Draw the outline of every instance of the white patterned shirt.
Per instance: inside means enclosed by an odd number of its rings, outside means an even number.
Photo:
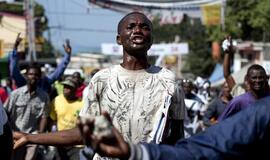
[[[100,71],[90,80],[88,98],[89,102],[88,105],[84,105],[80,113],[80,116],[93,115],[91,116],[100,115],[101,111],[107,111],[110,115],[114,125],[124,137],[126,141],[134,143],[143,142],[149,142],[153,137],[152,133],[154,126],[157,122],[165,102],[165,98],[168,96],[172,96],[172,101],[170,106],[169,115],[170,119],[183,120],[184,118],[185,108],[184,99],[184,95],[182,91],[175,82],[175,75],[170,71],[164,68],[152,66],[145,70],[126,70],[120,65],[115,65],[111,67]]]

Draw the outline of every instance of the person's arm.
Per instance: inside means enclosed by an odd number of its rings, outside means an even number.
[[[172,98],[172,103],[170,107],[170,113],[171,129],[171,133],[169,137],[167,142],[164,143],[169,144],[174,145],[177,141],[179,139],[184,138],[184,126],[185,110],[184,93],[181,87],[180,86],[176,86],[175,89],[175,93]]]
[[[20,33],[19,33],[16,39],[13,50],[11,54],[9,54],[9,69],[10,75],[14,80],[16,84],[17,87],[20,87],[26,84],[26,80],[22,74],[21,74],[19,69],[18,66],[18,60],[17,49],[19,45],[22,40],[22,38],[20,38]]]
[[[72,48],[71,48],[69,40],[66,40],[66,44],[64,45],[63,46],[66,53],[64,56],[64,57],[61,62],[57,67],[54,72],[47,76],[48,83],[51,85],[52,84],[57,80],[60,79],[68,65],[69,64],[72,50]]]
[[[208,105],[207,110],[206,110],[204,115],[203,118],[203,123],[206,127],[210,127],[212,125],[211,118],[213,118],[215,116],[217,109],[216,111],[217,99],[214,100]],[[215,118],[217,118],[216,116]]]
[[[4,108],[8,117],[8,119],[11,123],[13,115],[13,114],[15,111],[14,112],[14,107],[12,106],[15,106],[15,101],[17,98],[16,90],[12,92],[11,93],[10,95],[4,104],[3,105]]]
[[[232,89],[236,84],[236,83],[232,75],[231,74],[230,67],[230,63],[232,56],[234,53],[233,47],[232,44],[231,37],[228,38],[228,39],[230,42],[230,47],[229,45],[228,49],[224,50],[224,54],[223,67],[223,71],[224,77],[227,83],[228,83],[228,87],[229,87],[231,91]]]
[[[198,134],[187,139],[179,141],[174,147],[165,146],[165,145],[160,146],[149,144],[144,144],[146,147],[150,155],[150,159],[190,159],[194,160],[199,159],[257,159],[252,156],[263,156],[264,154],[269,155],[266,148],[269,148],[270,143],[268,141],[270,137],[269,133],[270,125],[270,114],[269,109],[270,97],[264,99],[242,111],[227,119],[222,122],[215,125],[209,128],[204,132]]]
[[[42,133],[46,131],[48,126],[49,121],[50,111],[51,109],[49,96],[46,94],[45,97],[46,95],[46,100],[43,112],[39,125],[39,133]]]
[[[39,129],[39,133],[42,133],[46,131],[47,126],[48,122],[48,118],[46,117],[42,117],[40,121]]]
[[[40,144],[45,145],[64,146],[71,146],[76,145],[83,144],[83,141],[81,136],[80,131],[78,128],[74,128],[74,129],[67,130],[55,132],[46,133],[38,134],[26,134],[18,132],[14,132],[14,134],[13,139],[15,140],[14,149],[20,148],[21,147],[27,144]]]
[[[114,138],[108,139],[97,139],[93,137],[90,130],[81,130],[86,127],[92,124],[84,124],[83,127],[79,125],[82,133],[86,139],[91,139],[92,143],[95,140],[98,144],[98,149],[96,150],[100,155],[115,158],[128,158],[131,160],[141,160],[145,159],[160,160],[170,160],[181,159],[188,160],[211,159],[259,159],[265,156],[269,156],[269,150],[270,142],[269,140],[270,136],[269,132],[270,128],[270,114],[269,109],[270,97],[258,101],[252,106],[218,124],[211,127],[200,133],[189,138],[178,141],[175,146],[163,145],[159,145],[151,143],[138,144],[136,145],[126,143],[120,133],[114,128],[113,129]]]
[[[0,102],[0,143],[1,159],[3,159],[7,160],[11,159],[12,153],[13,143],[12,136],[12,132],[10,124],[9,125],[8,117],[1,101]]]
[[[167,142],[164,143],[171,145],[174,145],[177,141],[178,140],[182,138],[184,138],[184,124],[183,120],[176,120],[172,119],[171,122],[172,120],[171,127],[171,133]]]

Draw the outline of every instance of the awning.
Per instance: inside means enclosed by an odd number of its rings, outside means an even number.
[[[209,78],[209,82],[210,80],[211,84],[220,80],[224,78],[223,75],[223,65],[219,63],[217,63],[210,77]]]

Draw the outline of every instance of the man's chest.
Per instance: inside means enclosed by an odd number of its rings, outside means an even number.
[[[19,95],[14,103],[15,110],[19,113],[23,112],[24,114],[28,113],[35,114],[39,114],[42,110],[43,112],[43,108],[45,108],[46,104],[45,100],[44,100],[40,97],[36,96],[32,96],[27,94],[22,94],[24,95]]]

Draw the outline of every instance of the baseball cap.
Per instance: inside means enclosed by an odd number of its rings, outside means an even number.
[[[71,87],[76,88],[76,83],[70,79],[67,79],[61,83],[64,85],[67,85]]]

